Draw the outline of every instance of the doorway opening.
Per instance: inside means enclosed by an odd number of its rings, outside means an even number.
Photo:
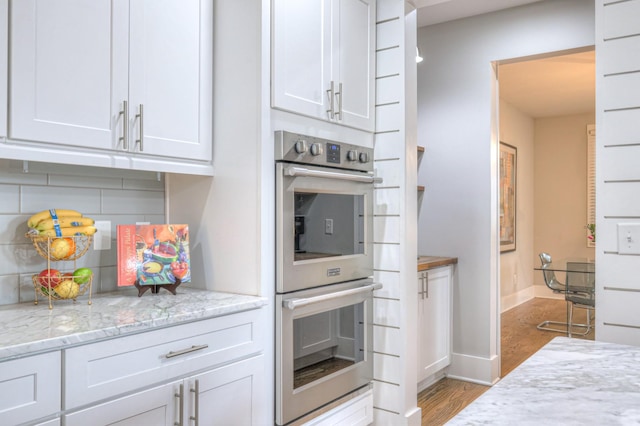
[[[595,49],[591,48],[559,52],[540,56],[499,61],[497,73],[499,90],[498,125],[499,141],[514,147],[517,151],[516,208],[515,244],[507,250],[501,250],[499,258],[499,286],[498,291],[500,314],[533,298],[563,298],[547,288],[540,273],[532,268],[539,265],[538,253],[548,252],[555,258],[580,257],[595,257],[594,248],[590,246],[586,229],[588,222],[588,125],[595,125]]]

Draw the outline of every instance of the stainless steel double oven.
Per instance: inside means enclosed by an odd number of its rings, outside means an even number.
[[[373,174],[373,149],[278,130],[275,135],[276,163],[276,424],[281,425],[294,423],[349,397],[368,386],[372,378],[372,292],[381,286],[373,282],[372,220],[374,183],[380,182]]]

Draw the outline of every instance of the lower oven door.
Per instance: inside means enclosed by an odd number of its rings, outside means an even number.
[[[282,426],[369,383],[372,379],[373,369],[372,344],[372,291],[382,286],[367,279],[286,294],[276,295],[276,423]]]

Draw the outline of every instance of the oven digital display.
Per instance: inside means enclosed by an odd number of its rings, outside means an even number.
[[[326,146],[326,160],[329,164],[330,163],[340,164],[340,145],[333,143],[327,143]]]

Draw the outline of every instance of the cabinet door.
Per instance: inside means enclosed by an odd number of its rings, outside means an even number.
[[[334,66],[337,70],[334,74],[333,80],[338,81],[340,86],[338,99],[341,123],[347,125],[370,131],[374,130],[375,56],[375,0],[334,0],[334,27],[338,28],[339,33],[337,37],[338,43],[333,45],[336,50]]]
[[[0,363],[0,414],[1,424],[19,424],[52,415],[60,411],[61,407],[60,391],[61,387],[61,355],[60,351],[12,360]]]
[[[261,402],[264,389],[263,355],[260,355],[213,370],[194,377],[188,380],[191,401],[186,409],[185,422],[190,418],[197,418],[201,424],[236,425],[249,425],[266,424],[266,413],[265,408]]]
[[[331,75],[331,0],[274,0],[272,14],[273,48],[272,69],[272,106],[305,115],[325,120],[329,118],[328,113],[330,99],[327,91],[330,87]]]
[[[419,295],[419,358],[418,379],[421,381],[450,364],[451,346],[451,266],[437,268],[424,273],[426,282],[424,294]]]
[[[7,96],[8,80],[8,0],[0,0],[0,137],[7,135],[7,108],[8,100]]]
[[[179,381],[154,388],[117,399],[82,410],[65,416],[65,426],[80,426],[104,424],[123,426],[137,426],[141,425],[170,426],[177,424],[183,424],[179,418],[180,410],[179,388],[183,381]],[[184,390],[183,399],[188,396]]]
[[[213,96],[212,79],[213,38],[212,33],[213,17],[212,2],[205,0],[131,0],[130,64],[130,101],[131,139],[134,151],[160,156],[207,160],[211,160],[212,142],[212,102]]]
[[[20,0],[11,4],[11,44],[10,77],[11,84],[10,109],[10,138],[95,148],[112,149],[118,145],[118,135],[122,133],[123,119],[119,114],[123,100],[127,99],[128,27],[128,2],[121,0]]]

